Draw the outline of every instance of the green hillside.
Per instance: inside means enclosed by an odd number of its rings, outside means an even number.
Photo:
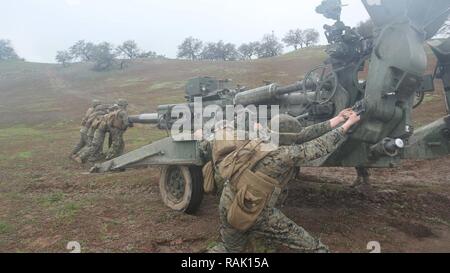
[[[104,72],[93,72],[88,64],[74,64],[66,68],[59,65],[42,64],[19,62],[0,63],[0,126],[11,124],[24,123],[28,124],[58,121],[79,118],[91,99],[95,98],[108,101],[121,97],[128,99],[131,105],[131,112],[151,111],[155,110],[157,105],[183,101],[184,85],[188,79],[198,76],[212,76],[223,79],[231,79],[235,82],[250,87],[260,86],[264,80],[275,81],[281,83],[289,83],[298,79],[310,68],[321,63],[325,57],[322,49],[318,48],[301,50],[278,57],[262,60],[229,62],[211,61],[157,60],[137,60],[124,70],[115,70]]]

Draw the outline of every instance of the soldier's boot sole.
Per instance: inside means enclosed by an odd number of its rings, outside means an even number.
[[[82,164],[84,163],[82,159],[79,157],[77,157],[74,159],[77,163]]]

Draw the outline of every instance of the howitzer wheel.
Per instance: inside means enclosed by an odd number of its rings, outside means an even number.
[[[187,213],[188,214],[194,214],[200,206],[203,198],[203,177],[201,168],[197,167],[177,166],[166,166],[162,168],[159,186],[162,199],[165,205],[174,210]]]

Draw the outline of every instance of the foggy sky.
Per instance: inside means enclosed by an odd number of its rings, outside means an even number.
[[[29,61],[38,62],[54,62],[56,51],[66,49],[80,39],[96,42],[107,41],[117,45],[126,40],[135,40],[142,49],[155,51],[171,58],[176,57],[177,47],[185,37],[193,36],[206,42],[222,40],[238,44],[245,42],[260,40],[264,34],[274,31],[280,39],[290,28],[316,28],[322,34],[322,25],[333,22],[314,12],[315,8],[322,0],[1,0],[2,15],[0,17],[0,39],[10,39],[19,55]],[[348,6],[344,8],[342,19],[347,25],[354,26],[359,22],[369,18],[360,0],[342,0]],[[293,49],[285,47],[285,52]]]

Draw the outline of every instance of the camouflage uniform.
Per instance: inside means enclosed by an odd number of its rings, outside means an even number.
[[[126,108],[128,104],[125,100],[119,100],[118,104],[120,108],[112,114],[113,116],[108,124],[108,128],[110,133],[110,146],[108,151],[106,155],[106,159],[110,160],[122,155],[125,147],[125,142],[124,144],[123,136],[125,132],[130,125],[128,118],[128,114]]]
[[[88,140],[88,136],[87,134],[90,126],[88,123],[90,116],[95,112],[95,108],[99,105],[100,105],[100,101],[96,100],[93,100],[91,106],[87,111],[81,123],[80,136],[80,140],[77,145],[76,145],[72,151],[71,156],[75,155],[79,152],[86,146],[89,144]]]
[[[298,133],[297,134],[296,138],[296,143],[299,144],[305,143],[315,139],[331,131],[332,129],[329,121],[319,123],[305,128]]]
[[[357,178],[351,187],[355,188],[358,187],[370,187],[370,175],[368,169],[363,167],[355,167],[357,174]]]
[[[98,129],[102,120],[104,116],[108,114],[109,105],[100,105],[96,107],[94,112],[89,116],[86,126],[89,128],[87,132],[87,142],[86,146],[77,153],[74,159],[80,163],[85,162],[87,158],[91,161],[96,161],[99,156],[102,152],[103,146],[96,148],[98,149],[93,151],[92,144],[96,130]]]
[[[280,120],[279,123],[280,128],[279,129],[280,132],[295,132],[295,134],[284,136],[280,136],[280,145],[289,145],[293,143],[300,144],[313,140],[327,133],[332,130],[330,122],[328,121],[312,125],[303,129],[295,118],[293,119],[291,116],[281,115],[279,117]],[[288,197],[289,192],[288,181],[283,182],[282,192],[279,199],[277,206],[283,206]],[[286,180],[290,180],[294,178],[298,178],[300,174],[300,167],[296,166],[292,171],[291,177],[287,177]]]
[[[220,205],[221,233],[224,249],[229,252],[242,252],[251,235],[262,235],[271,241],[277,242],[298,250],[315,252],[328,251],[327,247],[320,242],[274,207],[275,202],[271,201],[260,214],[252,227],[244,232],[237,229],[230,225],[228,221],[228,212],[236,194],[230,182],[226,182],[221,198]],[[336,129],[314,140],[300,145],[282,146],[267,155],[256,164],[252,171],[262,173],[279,182],[280,188],[285,187],[291,176],[296,164],[320,158],[329,154],[336,150],[345,137],[342,133],[342,129]],[[327,128],[326,124],[318,127]],[[277,196],[272,195],[276,202]],[[312,131],[310,129],[304,132]]]
[[[100,119],[98,127],[95,130],[94,135],[92,141],[88,147],[84,149],[80,152],[78,157],[77,160],[78,161],[82,163],[86,162],[89,158],[90,161],[97,160],[100,156],[104,143],[105,138],[108,131],[107,118],[108,115],[103,115],[105,116],[97,117]]]
[[[228,224],[227,219],[228,208],[233,201],[235,195],[229,186],[226,186],[223,191],[220,202],[220,219],[222,224],[220,229],[220,233],[224,244],[217,246],[225,250],[224,252],[239,253],[243,251],[248,243],[251,236],[257,235],[262,236],[272,242],[276,242],[296,250],[313,252],[322,250],[325,252],[328,250],[326,246],[312,236],[305,230],[287,217],[278,209],[273,207],[269,207],[265,209],[253,227],[249,230],[245,232],[241,232]]]
[[[97,128],[91,127],[90,127],[87,132],[87,146],[88,146],[92,143],[94,136],[95,132]],[[104,116],[102,115],[98,117],[101,118],[101,116]]]
[[[105,104],[97,107],[95,113],[92,114],[90,120],[90,124],[88,132],[87,131],[88,145],[92,143],[96,129],[98,128],[99,121],[103,116],[108,114],[113,109],[111,105]],[[97,126],[92,126],[93,123],[97,123]]]

